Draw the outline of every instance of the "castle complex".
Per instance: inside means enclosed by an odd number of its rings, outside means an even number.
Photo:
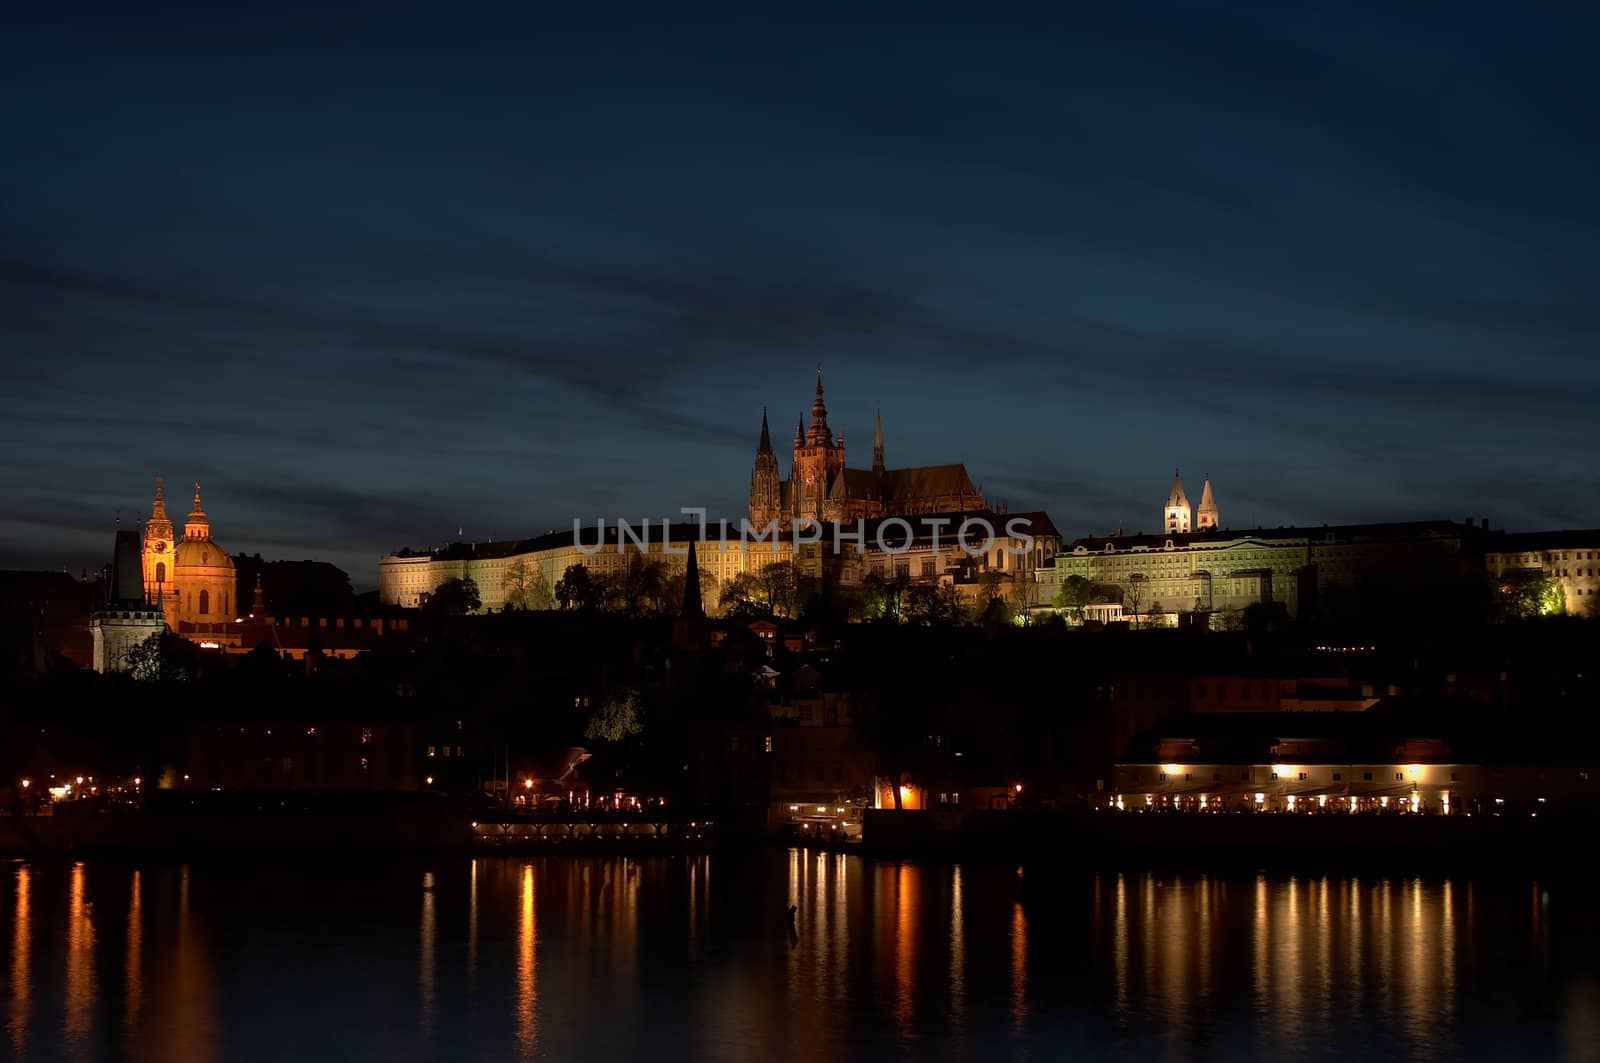
[[[499,543],[455,543],[430,551],[399,550],[381,559],[378,576],[380,608],[417,608],[450,579],[474,581],[483,611],[552,606],[552,591],[572,566],[583,566],[600,579],[617,579],[651,564],[665,577],[683,578],[690,541],[699,542],[697,561],[705,609],[716,611],[721,589],[779,563],[793,566],[795,576],[849,585],[873,579],[913,584],[950,584],[970,595],[979,584],[1010,597],[1018,611],[1046,608],[1066,589],[1073,621],[1172,623],[1189,614],[1230,614],[1269,602],[1291,617],[1332,596],[1382,596],[1407,579],[1417,584],[1419,600],[1495,582],[1548,579],[1548,610],[1593,612],[1600,589],[1600,532],[1490,533],[1486,523],[1441,521],[1231,531],[1224,528],[1210,478],[1193,507],[1176,470],[1154,535],[1097,535],[1065,543],[1046,514],[991,510],[962,463],[888,469],[881,416],[877,417],[871,469],[847,467],[844,437],[830,429],[819,370],[809,426],[797,424],[787,479],[783,478],[764,411],[747,505],[750,527],[656,523],[643,531],[615,524]],[[150,515],[137,542],[142,595],[126,570],[128,542],[119,543],[116,593],[99,632],[107,662],[126,652],[122,628],[146,630],[146,613],[158,616],[169,630],[206,643],[233,645],[255,637],[249,617],[264,613],[258,577],[255,603],[241,603],[236,563],[213,538],[198,486],[180,538],[167,514],[159,477]],[[955,532],[968,520],[990,529],[988,549],[973,553]],[[816,522],[853,529],[844,540],[807,538],[798,533]]]

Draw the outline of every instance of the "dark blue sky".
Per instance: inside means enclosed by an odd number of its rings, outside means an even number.
[[[148,504],[152,476],[203,481],[216,536],[228,549],[334,560],[367,586],[387,548],[542,531],[579,517],[664,515],[687,503],[741,515],[763,403],[785,444],[823,363],[832,422],[866,466],[874,405],[882,404],[891,466],[963,460],[992,499],[1049,510],[1067,534],[1155,528],[1174,466],[1213,479],[1226,526],[1479,515],[1515,529],[1600,524],[1600,327],[1593,17],[1572,9],[1294,5],[1052,5],[984,23],[978,5],[879,7],[869,23],[817,5],[784,8],[813,21],[783,21],[740,7],[521,5],[472,13],[384,4],[328,15],[317,6],[95,15],[53,6],[0,15],[0,497],[0,566],[80,567],[104,560],[115,510],[130,520]]]

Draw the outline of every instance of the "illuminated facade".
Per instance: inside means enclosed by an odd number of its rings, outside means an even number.
[[[174,542],[173,527],[165,509],[163,480],[158,476],[150,517],[143,525],[142,566],[146,595],[162,609],[168,629],[181,632],[183,625],[226,623],[235,619],[237,578],[233,559],[211,537],[209,520],[201,505],[200,484],[194,484],[193,508],[186,520],[182,538]]]
[[[765,411],[763,416],[749,499],[750,523],[761,528],[774,519],[783,525],[807,519],[845,522],[889,516],[984,510],[985,502],[961,463],[899,469],[887,469],[881,414],[876,419],[872,469],[847,468],[843,433],[835,437],[828,423],[819,369],[809,428],[798,422],[792,450],[790,478],[781,480],[777,456],[772,446]]]
[[[1600,592],[1600,530],[1507,534],[1497,537],[1485,555],[1485,569],[1492,579],[1532,575],[1543,576],[1559,588],[1560,603],[1565,612],[1582,615],[1596,615]]]
[[[1000,514],[969,511],[965,513],[929,514],[862,522],[860,544],[845,540],[836,551],[831,541],[797,544],[793,533],[745,541],[733,525],[724,541],[718,525],[710,525],[695,549],[707,612],[716,612],[721,588],[743,573],[754,574],[774,562],[794,564],[801,578],[823,578],[845,585],[857,584],[869,575],[915,583],[952,582],[967,587],[979,572],[990,572],[1031,596],[1038,588],[1037,571],[1055,558],[1061,537],[1045,513]],[[402,550],[383,558],[379,566],[379,600],[383,605],[417,609],[444,581],[469,578],[477,585],[483,611],[496,611],[527,603],[528,587],[539,586],[548,594],[571,566],[582,565],[599,578],[617,576],[642,563],[657,563],[668,577],[681,576],[687,563],[687,544],[701,535],[698,524],[670,525],[670,542],[664,541],[660,523],[654,523],[644,544],[613,526],[585,529],[577,540],[570,531],[533,539],[498,543],[458,543],[427,553]],[[995,533],[980,556],[974,556],[978,542],[958,543],[956,533],[963,520],[985,522]]]
[[[1073,575],[1091,583],[1091,603],[1083,610],[1089,619],[1120,621],[1133,616],[1163,618],[1193,612],[1232,614],[1256,604],[1280,603],[1291,617],[1299,614],[1305,599],[1341,585],[1356,588],[1375,573],[1415,575],[1439,568],[1442,579],[1461,587],[1475,577],[1486,532],[1474,525],[1442,521],[1385,524],[1265,529],[1234,533],[1219,531],[1083,538],[1064,546],[1051,565],[1039,569],[1042,602],[1048,602]]]

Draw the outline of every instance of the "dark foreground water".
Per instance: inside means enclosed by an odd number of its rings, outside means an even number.
[[[284,1060],[364,1059],[615,1060],[1213,1058],[1592,1058],[1600,1053],[1600,918],[1588,883],[1393,877],[1177,876],[1136,873],[1021,877],[1014,868],[863,861],[855,856],[771,850],[679,858],[445,858],[424,862],[236,863],[15,862],[0,864],[0,953],[4,1030],[0,1056],[21,1059]],[[799,905],[794,935],[783,912]]]

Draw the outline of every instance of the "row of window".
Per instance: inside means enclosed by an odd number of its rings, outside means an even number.
[[[438,755],[447,758],[451,756],[452,747],[448,745],[437,746],[433,745],[426,746],[426,756],[432,758],[436,756],[436,748],[438,752]],[[460,745],[456,745],[454,748],[456,758],[464,756],[464,747]]]
[[[1251,781],[1251,772],[1244,771],[1239,774],[1239,781],[1246,782]],[[1369,782],[1374,781],[1374,772],[1368,771],[1363,773],[1362,781]],[[1332,782],[1343,782],[1343,772],[1332,772]],[[1393,781],[1402,782],[1405,778],[1404,772],[1393,772]],[[1310,772],[1302,771],[1298,773],[1298,781],[1308,781]],[[1222,779],[1221,772],[1212,772],[1211,781],[1219,783]],[[1183,782],[1194,782],[1193,773],[1183,773]],[[1158,781],[1168,781],[1168,773],[1164,771],[1158,773]],[[1280,781],[1279,773],[1274,772],[1269,774],[1272,781]],[[1130,781],[1139,782],[1139,776],[1136,772],[1130,774]],[[1450,777],[1451,781],[1458,781],[1458,772],[1451,772]]]

